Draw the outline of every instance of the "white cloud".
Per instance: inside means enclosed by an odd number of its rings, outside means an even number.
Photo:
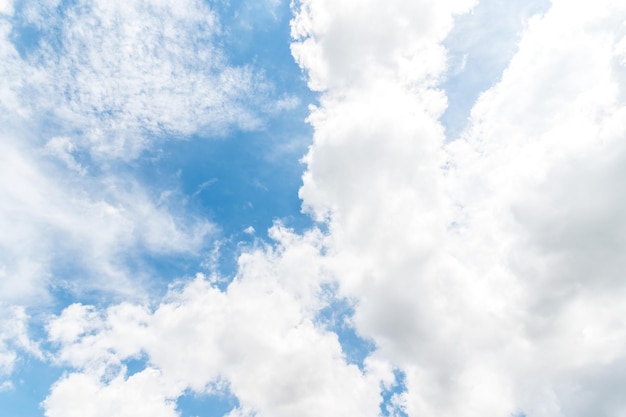
[[[177,139],[197,133],[216,136],[233,126],[245,129],[259,125],[259,113],[251,107],[265,97],[266,82],[249,68],[229,66],[217,43],[221,30],[216,15],[205,2],[191,0],[183,2],[22,2],[13,18],[0,18],[0,76],[4,81],[0,87],[1,150],[0,183],[0,267],[0,298],[6,302],[45,302],[50,284],[71,292],[103,288],[129,294],[140,286],[142,277],[130,277],[126,260],[142,252],[173,254],[197,252],[215,227],[205,220],[192,218],[174,190],[152,190],[132,179],[116,159],[131,160],[147,149],[153,151],[166,137]],[[174,195],[166,200],[151,195],[163,191]],[[30,32],[22,35],[25,26]]]
[[[177,204],[161,203],[133,179],[122,178],[113,159],[132,159],[167,135],[183,136],[195,133],[216,133],[234,124],[245,129],[260,123],[245,101],[265,88],[249,69],[228,67],[213,41],[219,30],[213,14],[204,2],[78,2],[71,5],[23,3],[23,17],[43,35],[36,46],[13,45],[10,24],[3,22],[3,73],[10,82],[1,87],[2,118],[9,121],[0,134],[0,213],[1,295],[3,302],[33,304],[45,302],[51,285],[76,294],[93,289],[119,292],[130,298],[142,298],[141,278],[130,274],[124,258],[147,251],[155,255],[197,251],[212,228],[208,221],[176,218]],[[290,415],[378,415],[380,368],[365,375],[354,365],[347,365],[336,336],[314,325],[320,303],[316,295],[320,282],[327,278],[319,261],[321,233],[313,232],[301,238],[277,227],[272,233],[281,242],[278,249],[252,252],[242,257],[238,276],[223,294],[202,278],[172,292],[153,312],[133,304],[116,305],[103,312],[78,304],[70,306],[48,328],[50,341],[59,344],[58,362],[78,368],[57,381],[43,405],[48,416],[150,415],[175,416],[175,399],[187,389],[205,393],[212,382],[224,378],[243,406],[232,414]],[[146,354],[151,364],[143,371],[127,377],[123,360]],[[2,368],[8,375],[17,359],[17,350],[2,346]],[[81,153],[88,153],[94,166],[81,161]],[[293,107],[293,100],[285,100],[276,107]],[[19,334],[9,333],[6,340],[18,338]]]
[[[54,292],[81,297],[95,290],[135,300],[147,298],[151,271],[137,270],[147,256],[198,255],[217,228],[209,221],[190,212],[178,190],[147,185],[134,179],[125,161],[134,160],[147,150],[153,153],[164,140],[185,138],[192,135],[219,136],[231,128],[248,129],[260,126],[262,112],[253,107],[267,99],[267,81],[250,67],[229,65],[219,44],[221,26],[209,5],[202,1],[105,1],[94,2],[26,1],[14,9],[12,1],[0,3],[0,151],[0,304],[50,307]],[[18,349],[1,349],[1,366],[7,373],[17,358]]]
[[[316,131],[316,148],[308,155],[309,173],[302,192],[307,208],[321,219],[329,213],[346,221],[346,229],[335,228],[331,222],[332,245],[316,231],[300,237],[275,227],[271,234],[280,242],[278,248],[242,254],[237,277],[222,294],[201,278],[174,293],[151,314],[131,305],[109,308],[98,331],[85,330],[85,335],[72,342],[56,338],[55,321],[50,328],[51,339],[61,343],[59,359],[77,368],[79,373],[97,374],[110,363],[118,366],[124,358],[142,354],[171,381],[200,392],[218,376],[225,379],[243,407],[233,413],[256,412],[260,415],[379,415],[381,381],[389,385],[393,379],[386,358],[376,356],[365,361],[365,372],[347,364],[336,335],[313,325],[317,312],[324,306],[318,294],[320,284],[334,279],[327,268],[340,275],[347,287],[349,274],[354,277],[353,288],[343,288],[349,296],[360,292],[360,274],[368,267],[380,282],[369,287],[375,293],[379,290],[388,301],[397,298],[399,310],[387,312],[379,297],[371,295],[381,316],[378,325],[385,327],[412,311],[401,303],[414,289],[401,286],[406,276],[382,283],[386,258],[410,256],[414,244],[423,245],[423,257],[430,253],[431,236],[411,236],[399,243],[394,238],[408,229],[428,228],[441,203],[442,194],[431,181],[445,155],[439,147],[444,136],[434,117],[442,112],[446,101],[441,93],[427,87],[433,85],[445,61],[445,51],[438,45],[452,21],[452,11],[423,9],[431,14],[423,18],[421,9],[406,5],[388,12],[394,19],[381,29],[388,45],[379,44],[369,53],[374,60],[382,53],[382,64],[369,71],[367,59],[344,69],[343,51],[329,55],[328,69],[311,75],[312,85],[322,88],[350,86],[342,95],[322,97],[322,107],[311,116]],[[402,45],[393,49],[393,42],[405,39],[393,30],[408,14],[419,24],[436,15],[431,31],[421,28]],[[421,196],[409,192],[387,202],[378,197],[398,190],[395,183],[403,178],[406,169],[411,170],[410,180],[431,192]],[[403,217],[386,217],[391,229],[382,224],[373,232],[362,226],[398,209]],[[433,67],[411,73],[423,53],[436,58]],[[431,217],[418,218],[408,227],[401,221],[412,215],[417,206],[431,212]],[[333,45],[367,34],[364,27],[350,33],[339,32]],[[301,61],[310,60],[305,41],[293,49]],[[319,252],[326,248],[348,250],[340,257],[322,257]],[[346,22],[336,21],[336,28],[354,29],[345,25],[354,9],[343,3]],[[63,393],[53,388],[45,404],[58,404]],[[422,134],[432,140],[414,148],[413,136]],[[428,39],[415,48],[411,41],[424,30]],[[374,255],[357,259],[356,265],[345,260],[350,255]],[[397,168],[379,179],[378,173],[389,165]],[[453,10],[462,10],[471,3],[453,5]],[[339,130],[343,141],[335,142],[333,136]],[[300,36],[315,29],[300,27]],[[352,138],[362,137],[367,145],[362,146]],[[379,141],[381,137],[389,138],[389,148]],[[350,161],[342,157],[356,148]],[[356,116],[368,123],[355,126]],[[382,11],[366,9],[370,17]],[[115,315],[130,310],[121,321]],[[325,42],[320,32],[313,41]],[[402,109],[395,115],[388,114],[390,109]],[[63,323],[70,309],[58,320]],[[391,330],[402,337],[402,329]],[[400,193],[409,188],[401,183]],[[371,83],[372,90],[360,90]],[[422,171],[431,175],[422,179]],[[410,21],[402,27],[413,27]]]
[[[120,416],[157,417],[177,417],[175,398],[181,393],[163,381],[163,377],[159,371],[149,368],[126,379],[118,376],[104,384],[97,376],[85,373],[75,373],[67,376],[56,382],[53,388],[55,395],[46,399],[42,404],[46,409],[46,417]]]
[[[509,0],[505,4],[498,0],[481,0],[469,13],[455,17],[454,26],[444,42],[448,52],[448,68],[445,82],[442,85],[448,96],[448,107],[441,119],[446,129],[448,139],[456,139],[467,123],[470,111],[479,94],[497,82],[517,49],[519,38],[533,15],[543,12],[549,8],[550,4],[549,0]]]
[[[614,318],[623,314],[620,300],[625,290],[617,271],[623,269],[624,232],[623,202],[618,191],[624,152],[624,103],[620,85],[624,70],[614,53],[614,44],[623,34],[620,17],[626,12],[623,6],[609,2],[591,5],[583,2],[556,2],[544,18],[532,24],[520,43],[520,50],[505,73],[502,82],[484,95],[473,111],[474,127],[467,132],[467,140],[458,144],[459,149],[468,143],[475,151],[472,162],[458,154],[453,155],[465,177],[463,181],[467,233],[480,233],[498,243],[502,254],[497,262],[514,276],[521,291],[515,306],[521,314],[515,336],[529,347],[519,355],[528,361],[510,376],[516,386],[514,391],[524,399],[517,399],[530,415],[589,415],[589,410],[605,406],[611,416],[623,411],[626,404],[613,396],[606,384],[618,375],[618,364],[623,361],[618,346],[625,344],[623,325]],[[576,393],[583,385],[587,393],[583,398]],[[605,371],[608,364],[615,364],[615,373]]]
[[[445,66],[445,54],[439,42],[445,37],[453,22],[453,14],[466,11],[474,4],[473,0],[454,0],[443,2],[414,2],[395,0],[383,4],[373,0],[362,2],[338,1],[319,1],[305,0],[298,3],[298,11],[291,25],[292,36],[297,40],[292,45],[292,52],[297,62],[307,71],[310,87],[314,90],[322,90],[352,86],[363,82],[368,83],[378,77],[397,77],[404,82],[415,83],[439,77]]]
[[[28,317],[23,307],[6,307],[0,303],[0,392],[13,389],[13,384],[10,378],[13,372],[19,356],[17,355],[26,353],[39,359],[43,359],[43,355],[37,343],[30,339],[27,326]]]
[[[263,93],[264,81],[253,74],[250,68],[228,66],[222,52],[214,45],[221,29],[215,15],[205,2],[191,0],[183,2],[81,2],[55,7],[25,3],[25,16],[43,35],[39,45],[26,53],[29,64],[38,69],[43,75],[38,84],[30,82],[21,92],[22,100],[44,112],[47,122],[61,124],[62,134],[73,133],[78,144],[98,156],[131,158],[150,146],[155,136],[185,136],[199,132],[214,136],[233,125],[245,128],[258,126],[260,121],[249,106],[250,98]]]
[[[58,137],[54,137],[45,144],[44,153],[59,160],[66,165],[67,168],[81,175],[87,174],[87,169],[77,161],[74,155],[77,150],[77,148],[70,138],[63,136]]]
[[[98,178],[83,176],[65,178],[66,170],[54,168],[46,158],[32,155],[9,136],[4,136],[0,154],[0,226],[4,232],[0,236],[0,289],[0,298],[6,302],[31,303],[46,302],[49,286],[59,286],[75,293],[96,289],[129,294],[143,286],[141,275],[132,277],[125,263],[129,256],[137,256],[144,252],[160,254],[195,253],[203,247],[206,238],[216,230],[206,219],[181,218],[180,212],[184,210],[179,203],[166,201],[160,202],[132,180],[122,180],[110,175]]]
[[[300,237],[280,227],[275,227],[272,232],[279,246],[242,255],[238,275],[225,292],[221,292],[200,275],[193,281],[173,290],[153,312],[136,305],[124,304],[111,307],[105,312],[98,312],[91,307],[78,305],[68,307],[48,328],[50,340],[60,345],[58,359],[79,369],[57,383],[44,403],[48,416],[69,415],[73,412],[85,416],[103,415],[89,405],[101,401],[115,402],[113,396],[122,398],[117,405],[120,415],[134,410],[134,402],[143,403],[143,398],[126,395],[138,376],[146,372],[158,374],[158,390],[149,391],[156,406],[163,410],[187,388],[199,393],[214,391],[214,384],[225,384],[242,405],[231,415],[245,415],[249,412],[261,416],[378,415],[379,381],[389,371],[379,365],[364,375],[355,365],[347,365],[336,335],[314,325],[315,314],[321,307],[315,294],[326,277],[321,268],[319,249],[321,235],[315,231]],[[149,366],[140,373],[127,378],[121,361],[140,355],[147,357]],[[77,385],[86,385],[79,399],[67,400],[67,393],[73,392]]]
[[[328,266],[340,282],[341,293],[355,299],[354,322],[360,334],[376,341],[380,354],[406,372],[407,392],[400,397],[409,416],[502,416],[521,411],[530,416],[567,415],[582,416],[601,408],[617,416],[626,406],[608,386],[620,376],[624,345],[623,296],[624,209],[621,188],[624,126],[623,63],[620,52],[625,10],[617,1],[596,3],[555,1],[550,11],[530,23],[501,81],[483,95],[473,109],[471,124],[459,141],[446,145],[437,119],[446,101],[432,84],[444,71],[443,58],[433,59],[449,26],[450,13],[433,21],[407,37],[401,21],[413,16],[401,2],[377,4],[306,2],[294,23],[294,35],[306,37],[292,47],[296,59],[309,75],[311,88],[325,91],[309,119],[315,130],[315,142],[305,159],[308,167],[301,192],[305,208],[330,225]],[[402,59],[401,35],[420,69],[408,83]],[[436,3],[454,13],[471,4]],[[412,8],[424,7],[421,17],[436,9],[414,2]],[[392,22],[371,31],[371,21]]]
[[[11,15],[13,14],[14,10],[13,0],[0,0],[0,14]]]

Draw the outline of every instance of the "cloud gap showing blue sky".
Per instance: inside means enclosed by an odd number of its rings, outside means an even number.
[[[445,90],[448,100],[448,106],[441,118],[442,123],[446,128],[446,134],[449,140],[456,139],[467,124],[471,109],[479,95],[498,81],[511,58],[516,51],[518,42],[526,24],[532,16],[546,11],[549,7],[548,0],[520,1],[509,1],[505,6],[494,0],[483,0],[476,5],[470,13],[456,17],[454,26],[443,43],[449,54],[448,74],[442,86]]]

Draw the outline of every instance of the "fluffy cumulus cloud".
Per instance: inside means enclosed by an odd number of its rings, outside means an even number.
[[[494,247],[483,245],[483,253],[496,250],[499,256],[481,266],[480,272],[506,274],[512,282],[507,287],[506,317],[510,324],[504,346],[511,350],[514,340],[519,346],[514,352],[519,364],[499,373],[509,387],[513,401],[530,415],[564,415],[587,416],[601,411],[607,415],[620,415],[626,405],[611,387],[623,374],[624,322],[619,318],[623,313],[620,300],[625,290],[619,271],[623,268],[624,231],[623,204],[619,190],[624,151],[624,105],[623,84],[624,68],[619,47],[624,31],[622,20],[626,9],[617,2],[601,2],[593,6],[584,2],[555,2],[543,17],[532,22],[519,44],[519,50],[497,85],[483,95],[473,110],[472,123],[463,140],[450,146],[451,156],[456,163],[454,184],[464,220],[462,235],[481,235],[493,243]],[[508,362],[500,359],[502,369]]]
[[[298,4],[299,11],[292,23],[292,36],[297,40],[292,46],[293,57],[308,73],[310,87],[315,90],[343,89],[360,82],[367,83],[378,76],[393,77],[406,82],[424,82],[437,76],[445,67],[445,53],[440,43],[452,26],[454,13],[466,12],[474,2],[466,0],[452,0],[444,2],[430,2],[426,1],[412,2],[394,0],[385,5],[373,0],[362,3],[321,1],[303,1]]]
[[[474,107],[469,125],[458,141],[446,143],[437,119],[446,101],[436,82],[441,79],[446,53],[439,48],[453,14],[468,8],[469,3],[437,2],[437,6],[396,3],[367,8],[348,2],[332,7],[320,2],[305,2],[294,24],[295,35],[305,37],[293,47],[295,56],[309,74],[311,87],[326,91],[309,118],[315,130],[315,143],[305,159],[308,165],[301,194],[305,207],[318,219],[328,221],[332,242],[329,253],[342,293],[356,301],[354,322],[361,335],[374,339],[380,353],[406,373],[406,391],[400,398],[407,415],[502,416],[520,412],[531,416],[590,415],[602,408],[607,415],[618,415],[626,406],[610,385],[621,378],[624,359],[623,285],[624,215],[620,189],[624,128],[623,62],[624,8],[617,2],[554,2],[548,12],[529,21],[515,54],[499,82],[483,94]],[[378,33],[360,20],[364,12],[385,19]],[[416,19],[409,34],[401,23],[410,21],[412,11],[429,23],[421,26]],[[403,68],[418,68],[408,74]]]
[[[49,338],[60,346],[57,359],[76,368],[78,372],[67,375],[55,384],[44,404],[48,417],[74,415],[90,416],[123,415],[175,416],[175,400],[186,391],[201,393],[223,393],[226,388],[238,398],[240,405],[231,415],[305,416],[357,414],[376,417],[380,400],[379,385],[381,379],[389,380],[390,371],[373,360],[366,372],[346,362],[336,335],[317,324],[316,315],[322,305],[316,295],[327,277],[319,258],[323,236],[317,231],[299,237],[277,225],[271,232],[278,243],[275,248],[260,248],[241,257],[238,274],[225,292],[212,285],[212,278],[199,275],[191,282],[175,289],[153,310],[130,304],[116,305],[101,313],[92,307],[76,304],[69,307],[48,326]],[[128,377],[124,361],[135,357],[147,358],[146,368]]]

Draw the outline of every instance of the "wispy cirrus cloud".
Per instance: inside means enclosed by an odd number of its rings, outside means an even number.
[[[1,2],[0,13],[0,54],[2,58],[0,96],[0,229],[0,303],[27,306],[54,304],[52,293],[67,293],[80,297],[95,290],[137,299],[145,298],[151,272],[143,264],[151,256],[201,257],[201,251],[218,229],[209,219],[187,209],[186,199],[174,185],[147,184],[136,176],[134,165],[147,152],[158,156],[163,141],[185,139],[193,136],[216,137],[232,129],[246,130],[260,127],[265,113],[258,104],[268,99],[269,83],[251,67],[230,65],[219,39],[221,31],[219,20],[209,4],[199,1],[171,2],[98,2]]]
[[[211,136],[219,135],[232,126],[245,129],[256,127],[261,123],[258,110],[253,104],[266,87],[263,79],[247,66],[234,67],[228,64],[224,51],[219,48],[220,23],[208,4],[199,1],[171,2],[114,2],[61,3],[46,7],[26,2],[21,5],[21,18],[14,31],[26,62],[37,70],[42,77],[20,90],[21,99],[39,110],[49,128],[58,129],[63,134],[70,134],[78,145],[97,155],[130,158],[149,147],[153,140],[202,133]],[[37,42],[26,43],[25,36],[36,36]]]
[[[73,178],[66,178],[68,170],[61,166],[50,165],[50,161],[40,155],[33,155],[6,136],[1,147],[0,187],[2,197],[0,222],[3,232],[0,238],[2,273],[0,283],[3,301],[24,303],[53,301],[47,297],[49,287],[58,287],[71,292],[83,292],[97,289],[125,293],[138,290],[145,284],[140,276],[129,276],[126,261],[146,253],[161,254],[195,254],[206,242],[206,238],[215,232],[215,226],[205,219],[198,217],[181,217],[185,207],[175,198],[161,200],[147,191],[135,180],[118,178],[114,176],[94,177],[77,175]]]
[[[28,317],[24,308],[14,306],[10,307],[0,304],[0,392],[14,389],[10,376],[20,355],[25,354],[33,356],[39,359],[43,359],[43,354],[37,343],[32,340],[28,333]]]
[[[64,282],[77,289],[72,280],[86,271],[95,289],[106,281],[121,288],[130,282],[125,264],[130,254],[196,253],[216,227],[207,220],[185,212],[185,198],[166,187],[145,186],[136,179],[124,163],[140,157],[145,150],[157,155],[162,141],[196,136],[219,136],[229,129],[249,129],[261,126],[263,111],[258,111],[270,84],[250,67],[229,65],[225,51],[219,46],[220,22],[210,6],[202,1],[170,2],[27,2],[7,3],[0,23],[3,61],[0,100],[2,111],[2,216],[1,257],[5,272],[2,280],[3,300],[45,299],[48,284]]]

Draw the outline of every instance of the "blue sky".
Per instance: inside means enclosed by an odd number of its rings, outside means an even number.
[[[621,191],[625,156],[626,7],[614,0],[451,1],[364,0],[159,1],[0,0],[0,409],[5,416],[263,417],[312,416],[620,416],[626,409],[618,388],[624,375],[626,336],[623,277],[626,234],[626,202]]]

